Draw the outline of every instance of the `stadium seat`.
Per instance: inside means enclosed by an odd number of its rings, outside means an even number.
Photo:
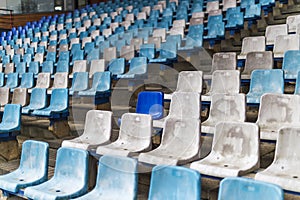
[[[131,46],[132,44],[135,48],[135,50],[140,50],[140,47],[144,42],[143,38],[133,38],[130,43]]]
[[[36,62],[33,61],[29,63],[28,73],[29,72],[30,72],[34,74],[34,75],[38,75],[39,71],[39,64],[40,63]]]
[[[7,63],[6,65],[5,63],[4,72],[5,76],[6,75],[10,73],[14,73],[15,70],[14,63]]]
[[[246,59],[246,57],[247,53],[252,52],[260,52],[265,51],[265,37],[263,36],[259,36],[255,37],[245,37],[242,42],[242,48],[241,52],[238,56],[238,58],[239,60]]]
[[[266,41],[266,45],[274,45],[276,37],[280,35],[288,35],[288,25],[286,24],[281,24],[279,25],[275,25],[267,26],[266,29],[265,33]]]
[[[69,90],[70,95],[73,95],[75,91],[76,92],[83,91],[83,90],[87,90],[88,88],[88,83],[89,79],[88,72],[75,72],[73,76],[72,83],[72,85],[70,89]]]
[[[39,185],[35,186],[27,187],[24,192],[24,196],[30,199],[68,199],[72,198],[77,197],[86,193],[88,188],[88,153],[84,150],[62,147],[57,151],[55,171],[53,177],[49,180]],[[80,171],[80,173],[77,172]]]
[[[69,77],[72,78],[74,73],[77,72],[87,72],[87,60],[78,60],[74,61],[73,69],[72,72]]]
[[[74,139],[70,140],[64,140],[62,144],[62,147],[69,147],[78,148],[86,150],[89,150],[94,149],[100,145],[104,145],[110,143],[111,134],[112,128],[112,112],[109,111],[91,110],[87,112],[86,117],[84,129],[84,131],[82,135]]]
[[[117,78],[121,78],[130,79],[136,78],[143,77],[147,75],[147,58],[145,57],[135,57],[130,60],[130,64],[129,71],[127,73],[123,74],[117,75]]]
[[[274,93],[283,94],[284,92],[284,75],[282,70],[281,69],[277,69],[265,70],[257,69],[251,72],[250,88],[249,91],[246,96],[248,105],[249,104],[259,104],[261,96],[266,93]]]
[[[1,87],[0,90],[0,108],[2,112],[3,110],[5,105],[9,103],[9,97],[10,93],[9,92],[9,88]]]
[[[18,168],[10,173],[0,176],[0,186],[1,190],[5,193],[11,193],[15,194],[20,192],[21,189],[31,186],[39,184],[47,180],[48,170],[48,161],[49,147],[48,143],[38,141],[28,140],[22,144],[22,148],[20,164]]]
[[[211,106],[208,119],[201,124],[201,132],[204,133],[209,133],[213,134],[215,130],[215,126],[218,122],[223,121],[244,122],[246,119],[246,106],[245,95],[243,94],[214,94],[211,98]]]
[[[260,135],[261,139],[268,140],[276,140],[278,136],[278,132],[281,127],[286,126],[290,126],[295,125],[299,123],[299,119],[297,113],[294,112],[295,109],[298,109],[299,101],[299,95],[275,94],[266,94],[261,97],[261,101],[259,109],[258,118],[256,123],[260,128]]]
[[[237,7],[236,4],[237,6],[237,1],[235,0],[222,0],[223,7],[222,10],[225,11],[226,11],[230,8],[236,8]]]
[[[91,192],[81,197],[75,199],[80,200],[86,200],[102,198],[111,199],[120,199],[129,200],[137,198],[138,182],[138,164],[135,159],[117,156],[103,155],[99,160],[98,172],[96,180],[96,186]],[[118,184],[114,183],[118,182]]]
[[[62,61],[58,61],[56,64],[56,72],[65,72],[69,73],[69,62],[65,60],[60,60]]]
[[[245,20],[255,20],[260,19],[261,15],[261,5],[259,4],[250,4],[252,5],[247,5],[245,9],[245,14],[244,16]]]
[[[26,73],[26,64],[24,62],[20,62],[16,64],[15,72],[19,74],[19,78],[20,77],[25,73]]]
[[[151,59],[150,58],[149,62],[154,63],[161,63],[172,62],[177,60],[177,45],[176,43],[168,42],[164,42],[166,43],[162,43],[159,52],[159,56],[157,58]]]
[[[300,60],[300,50],[289,50],[284,53],[282,68],[284,72],[284,79],[287,80],[296,80],[298,73],[299,70],[300,72],[299,58]]]
[[[177,85],[175,92],[196,92],[200,94],[202,93],[202,88],[203,82],[202,80],[203,76],[203,72],[201,71],[183,71],[178,74],[178,78]],[[164,94],[164,99],[167,100],[171,100],[172,94]]]
[[[37,77],[36,86],[33,88],[49,88],[50,86],[50,73],[39,73]],[[29,92],[31,91],[30,89]]]
[[[28,89],[33,87],[34,83],[34,78],[33,73],[29,72],[22,74],[21,83],[19,87],[22,88],[26,88]]]
[[[4,111],[1,123],[0,124],[0,131],[1,135],[0,137],[6,137],[10,135],[12,132],[12,134],[15,132],[20,132],[21,128],[21,105],[15,104],[6,104],[4,108]]]
[[[297,167],[299,163],[298,159],[299,157],[297,153],[294,153],[299,149],[298,144],[300,132],[299,126],[293,126],[295,127],[287,126],[282,126],[278,132],[277,137],[275,156],[272,164],[262,171],[257,173],[254,179],[272,183],[278,185],[284,189],[289,191],[300,192],[299,187],[300,181],[299,183],[298,177],[300,176],[299,171]]]
[[[30,114],[31,111],[45,108],[47,105],[47,99],[46,88],[33,88],[32,91],[29,105],[25,107],[22,108],[22,114]]]
[[[3,86],[11,89],[16,88],[18,86],[18,82],[19,76],[18,78],[18,73],[9,73],[7,76],[6,84],[7,85]]]
[[[54,72],[54,65],[53,61],[44,61],[42,65],[42,72],[45,73],[50,73],[52,75]]]
[[[182,199],[197,200],[201,198],[201,175],[197,172],[193,170],[184,167],[174,166],[170,166],[163,165],[159,166],[155,166],[152,170],[150,185],[149,196],[148,200],[165,199],[169,199],[178,200]]]
[[[221,122],[216,125],[213,139],[212,150],[208,156],[201,160],[191,163],[190,168],[194,169],[198,171],[202,174],[210,176],[219,177],[240,176],[253,171],[259,168],[260,162],[259,146],[260,142],[259,134],[259,130],[258,126],[252,123],[234,122]]]
[[[12,101],[11,103],[14,104],[18,104],[22,106],[20,107],[26,106],[28,103],[28,93],[26,88],[15,88],[13,92]]]
[[[60,118],[60,117],[68,115],[68,107],[69,103],[68,94],[68,89],[53,89],[52,92],[51,97],[50,104],[48,107],[41,109],[34,110],[32,113],[32,115],[44,117],[53,118]]]
[[[113,59],[117,58],[117,51],[116,47],[109,47],[111,48],[106,48],[104,49],[103,58],[107,63],[111,61]]]
[[[226,26],[225,24],[225,28],[231,30],[235,30],[240,28],[244,26],[244,13],[240,12],[236,13],[233,13],[228,16],[228,20]]]
[[[155,50],[155,44],[142,44],[140,47],[139,56],[142,57],[147,57],[149,60],[155,58],[156,51]]]
[[[136,107],[136,113],[145,114],[149,114],[151,115],[153,120],[161,119],[163,117],[164,113],[164,106],[163,102],[164,98],[164,94],[162,92],[150,91],[143,91],[138,94],[137,102]]]
[[[233,177],[227,177],[222,180],[220,184],[220,187],[218,196],[218,200],[228,199],[235,200],[243,199],[244,198],[251,199],[280,200],[284,200],[284,193],[282,189],[278,186],[277,185],[255,180],[249,178]]]
[[[133,57],[134,59],[135,54],[135,50],[134,45],[126,45],[128,46],[123,46],[120,52],[120,57],[123,58],[124,58],[128,61],[132,59]]]
[[[273,51],[274,55],[274,58],[283,58],[285,52],[289,50],[300,50],[299,45],[300,47],[300,36],[296,34],[293,34],[289,35],[280,35],[276,37]]]
[[[241,78],[243,80],[250,80],[252,71],[256,70],[257,69],[272,69],[273,67],[273,55],[271,51],[267,51],[263,52],[251,52],[247,53],[246,58],[244,70],[242,71]]]
[[[240,89],[240,74],[238,70],[215,70],[212,75],[211,86],[208,92],[205,94],[201,96],[201,101],[211,101],[211,96],[214,94],[238,94]]]
[[[291,15],[293,16],[288,16],[286,20],[286,23],[288,27],[288,32],[289,34],[294,33],[296,33],[297,26],[298,22],[300,19],[300,15]]]
[[[68,73],[64,72],[58,72],[54,74],[54,79],[52,87],[47,90],[48,94],[52,94],[51,93],[53,89],[62,88],[68,88]]]
[[[104,59],[100,59],[98,60],[93,60],[90,62],[89,77],[90,78],[92,78],[95,73],[98,72],[104,72],[106,67],[105,66],[105,61]]]

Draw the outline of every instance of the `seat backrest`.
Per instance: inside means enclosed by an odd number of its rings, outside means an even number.
[[[101,59],[97,60],[92,60],[90,64],[89,76],[91,77],[95,74],[93,73],[100,72],[104,72],[105,70],[105,61],[104,59]]]
[[[112,47],[104,49],[104,51],[103,58],[106,59],[104,60],[108,62],[112,60],[113,59],[117,58],[117,51],[116,47]]]
[[[6,104],[4,108],[4,111],[2,121],[1,123],[4,124],[9,124],[10,127],[14,127],[16,131],[21,129],[21,105],[17,104]]]
[[[284,71],[285,79],[296,79],[299,71],[300,71],[300,50],[289,50],[284,53],[283,64],[282,63],[282,68]]]
[[[47,92],[46,94],[47,89],[45,88],[33,88],[32,91],[30,99],[30,107],[37,108],[44,108],[47,104]]]
[[[14,63],[7,63],[6,65],[5,63],[4,74],[14,73],[15,70]]]
[[[111,76],[110,72],[106,71],[104,72],[96,72],[93,76],[92,89],[100,92],[102,91],[106,91],[110,90],[111,86]]]
[[[129,71],[130,73],[139,74],[143,74],[147,72],[147,58],[145,57],[135,57],[130,60],[130,67]]]
[[[274,25],[268,26],[267,25],[265,33],[266,41],[266,45],[273,45],[275,42],[276,36],[281,35],[288,35],[288,25],[286,24],[282,24],[278,25]]]
[[[62,147],[58,149],[56,159],[56,164],[54,174],[54,178],[60,179],[64,180],[65,179],[72,181],[72,184],[77,185],[79,185],[86,189],[87,189],[88,181],[88,155],[87,151],[74,148]]]
[[[99,159],[99,163],[96,188],[102,195],[107,197],[111,196],[115,192],[119,194],[117,195],[125,199],[136,199],[137,195],[138,183],[138,176],[137,161],[134,159],[126,157],[116,156],[104,155]],[[115,184],[116,182],[121,184]]]
[[[26,172],[35,172],[31,174],[41,178],[45,181],[47,180],[48,172],[48,168],[49,148],[49,144],[45,142],[30,140],[26,140],[22,145],[22,149],[19,169]]]
[[[87,70],[87,60],[76,60],[75,62],[74,60],[73,73],[76,72],[86,72]]]
[[[57,72],[56,74],[55,72],[53,84],[52,88],[67,88],[68,86],[68,73],[66,72]]]
[[[211,107],[210,109],[208,121],[209,121],[215,124],[216,123],[220,121],[233,121],[244,122],[246,118],[246,102],[245,95],[241,93],[242,94],[213,94],[211,98]]]
[[[7,79],[5,87],[12,88],[14,88],[18,86],[18,73],[10,73],[7,75]]]
[[[273,55],[271,51],[267,51],[263,52],[251,52],[247,53],[246,57],[245,68],[242,73],[243,74],[251,75],[251,72],[256,69],[272,69],[273,67]]]
[[[164,96],[162,92],[147,91],[143,91],[138,94],[138,96],[136,108],[136,113],[146,114],[150,114],[151,115],[153,120],[159,119],[163,117],[164,113]]]
[[[39,73],[37,78],[37,82],[35,87],[38,88],[49,88],[50,86],[50,73]]]
[[[110,71],[112,75],[119,75],[124,73],[125,71],[125,59],[123,58],[116,58],[118,59],[114,59],[109,63],[108,68],[109,72]]]
[[[169,199],[178,200],[183,199],[196,200],[201,198],[201,177],[200,173],[194,170],[187,168],[179,166],[169,166],[160,165],[153,167],[151,177],[150,187],[149,194],[149,200],[162,199]]]
[[[229,52],[231,53],[215,53],[213,56],[212,64],[212,68],[211,73],[212,73],[217,70],[235,70],[237,65],[236,60],[236,53],[233,53]]]
[[[170,117],[180,119],[191,118],[195,119],[199,119],[200,115],[200,95],[199,93],[191,92],[176,92],[172,94],[170,108],[168,117]]]
[[[247,199],[254,199],[275,200],[283,200],[284,198],[284,193],[282,189],[278,186],[274,184],[269,183],[255,180],[247,178],[237,177],[226,177],[221,181],[220,186],[218,197],[218,200],[228,199],[235,200],[243,199],[243,198],[247,197]]]
[[[28,101],[28,96],[27,89],[25,88],[15,88],[13,92],[12,100],[12,104],[20,104],[22,107],[26,105]]]
[[[151,141],[150,140],[152,132],[152,117],[149,115],[134,113],[124,113],[121,118],[122,122],[120,128],[120,130],[118,140],[123,141],[127,141],[133,144],[138,143],[147,143],[150,145]]]
[[[68,109],[69,102],[68,95],[68,89],[64,88],[55,88],[57,89],[53,89],[50,101],[50,107],[54,108],[52,109],[57,109],[61,110],[64,109]]]
[[[53,65],[54,67],[54,65],[53,61],[44,61],[42,67],[42,72],[44,73],[48,73],[53,74],[54,70]]]
[[[129,60],[133,58],[135,54],[135,50],[134,45],[126,45],[128,46],[123,46],[120,52],[120,57],[125,58],[127,60]]]
[[[176,92],[197,92],[201,94],[202,90],[202,80],[203,72],[201,71],[183,71],[178,74],[178,78]]]
[[[9,88],[7,88],[1,87],[0,90],[0,106],[4,106],[4,105],[8,104],[9,100]]]
[[[211,86],[209,92],[211,93],[210,95],[217,93],[230,94],[238,94],[240,89],[240,74],[238,70],[217,70],[213,72],[212,77]]]
[[[16,64],[16,71],[19,75],[23,75],[26,71],[26,63],[24,62],[20,62]]]
[[[155,44],[144,44],[140,46],[139,56],[144,57],[148,57],[146,58],[151,59],[155,57]]]
[[[288,31],[289,33],[293,33],[296,32],[298,22],[300,19],[300,15],[294,15],[292,16],[288,16],[286,20],[286,24],[288,25]]]
[[[278,53],[279,55],[281,54],[283,55],[286,51],[291,50],[299,50],[300,38],[300,36],[296,34],[293,34],[289,35],[282,35],[276,36],[273,52],[275,55],[275,57]]]
[[[263,36],[258,36],[256,37],[245,37],[242,42],[242,47],[241,54],[246,54],[250,52],[259,51],[265,51],[265,37]]]
[[[79,91],[86,90],[88,87],[88,81],[89,77],[88,76],[88,72],[75,72],[73,76],[72,83],[72,85],[70,89],[72,91]]]
[[[69,62],[65,60],[60,60],[62,61],[58,61],[57,64],[56,68],[56,72],[67,72],[68,74],[69,70]]]
[[[39,64],[40,63],[36,62],[33,61],[29,63],[28,73],[29,72],[30,72],[36,75],[37,74],[39,73]]]

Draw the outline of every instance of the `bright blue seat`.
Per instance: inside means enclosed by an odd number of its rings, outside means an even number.
[[[32,115],[40,116],[44,117],[55,118],[66,117],[68,114],[69,103],[68,94],[68,89],[62,88],[58,88],[60,89],[53,89],[52,92],[49,106],[43,109],[34,110],[32,113]]]
[[[112,76],[116,78],[118,74],[119,75],[124,74],[125,70],[125,58],[117,58],[112,60],[111,60],[109,64],[108,65],[108,69],[111,73]]]
[[[244,17],[242,12],[238,12],[240,13],[233,13],[229,15],[226,26],[224,27],[227,29],[233,29],[242,28],[244,24]]]
[[[131,79],[139,77],[139,76],[144,77],[147,73],[147,58],[145,57],[135,57],[130,60],[130,64],[129,71],[127,73],[123,74],[117,75],[117,78],[127,78]]]
[[[109,71],[104,71],[106,72],[98,72],[94,73],[93,78],[92,85],[90,89],[82,91],[78,91],[80,92],[78,94],[81,96],[88,96],[105,97],[110,96],[111,82],[111,75]]]
[[[39,63],[34,61],[30,62],[29,65],[28,72],[30,72],[34,74],[35,75],[37,75],[39,72]]]
[[[105,155],[99,159],[99,162],[96,186],[92,191],[82,197],[76,198],[78,200],[102,199],[115,199],[132,200],[137,198],[138,178],[137,165],[137,161],[134,159],[126,157]]]
[[[140,50],[139,55],[141,57],[148,57],[146,58],[151,59],[155,58],[155,44],[143,44],[140,46]]]
[[[69,62],[70,58],[70,52],[68,51],[63,51],[59,53],[59,56],[58,61],[64,61],[62,60]]]
[[[75,52],[81,50],[81,44],[79,43],[75,43],[73,44],[72,44],[71,48],[70,52],[71,50],[71,56],[74,56]]]
[[[274,184],[264,182],[251,179],[247,178],[235,177],[227,177],[222,180],[220,184],[219,194],[218,196],[218,200],[222,200],[226,199],[235,200],[245,199],[250,200],[262,199],[267,200],[283,200],[284,198],[284,193],[282,189],[278,186]]]
[[[231,14],[236,13],[240,13],[241,12],[241,8],[239,6],[237,7],[232,7],[227,9],[226,11],[226,15],[224,19],[222,20],[227,21],[230,15]]]
[[[32,60],[32,55],[34,54],[25,53],[27,54],[24,54],[23,58],[23,62],[27,63],[27,66]]]
[[[89,73],[87,72],[76,72],[73,74],[72,85],[69,91],[70,95],[73,95],[75,91],[76,92],[77,92],[81,91],[86,90],[88,89]]]
[[[48,73],[53,74],[54,72],[53,61],[44,61],[42,65],[42,72],[44,73]]]
[[[29,105],[25,107],[22,108],[22,114],[30,114],[31,111],[45,108],[47,105],[47,89],[45,88],[33,88],[32,91]]]
[[[183,47],[180,47],[180,50],[186,50],[193,49],[195,47],[202,47],[203,41],[203,31],[204,29],[203,24],[199,24],[197,25],[192,25],[189,27],[189,31],[186,37],[185,44]]]
[[[10,56],[9,55],[6,55],[2,56],[2,62],[3,66],[8,63],[10,63]]]
[[[18,87],[23,88],[32,88],[34,84],[34,76],[32,72],[28,72],[23,74],[22,74],[20,86]]]
[[[138,96],[136,108],[136,113],[145,114],[149,114],[151,115],[153,120],[157,120],[162,118],[164,114],[164,94],[161,92],[143,91],[138,94]]]
[[[251,72],[250,88],[248,94],[246,95],[247,99],[247,103],[259,104],[261,96],[266,93],[272,93],[283,94],[284,92],[284,75],[282,70],[280,69],[272,69],[270,70],[255,70]]]
[[[225,25],[223,21],[222,15],[217,15],[215,16],[210,16],[208,20],[208,24],[207,27],[208,32],[206,36],[204,36],[204,39],[214,40],[216,39],[220,39],[224,37],[225,35]]]
[[[177,44],[173,42],[166,42],[161,44],[158,58],[150,59],[149,62],[162,63],[166,62],[171,61],[177,60]]]
[[[74,64],[74,61],[79,60],[84,60],[84,51],[82,50],[78,50],[76,51],[75,51],[72,57],[72,62],[69,64],[72,65]]]
[[[100,50],[99,48],[95,48],[91,50],[92,51],[87,52],[86,60],[89,61],[95,60],[99,60],[100,58]]]
[[[18,73],[9,73],[7,76],[6,84],[5,87],[12,89],[18,86]]]
[[[68,61],[62,60],[63,61],[58,61],[57,64],[56,68],[56,72],[65,72],[69,73],[69,65]]]
[[[240,6],[243,10],[244,9],[249,5],[254,5],[255,4],[255,0],[241,0]]]
[[[19,74],[20,76],[26,72],[26,63],[24,62],[20,62],[16,64],[16,68],[15,72]]]
[[[283,64],[282,63],[282,68],[284,71],[284,78],[287,79],[291,79],[295,80],[297,77],[298,73],[300,70],[300,51],[298,50],[289,50],[284,53]]]
[[[56,164],[55,168],[54,175],[51,179],[39,185],[26,188],[23,195],[30,199],[45,199],[43,200],[52,199],[68,199],[80,196],[87,192],[88,186],[88,155],[87,151],[79,149],[63,147],[57,150]]]
[[[22,145],[21,159],[19,167],[14,171],[10,173],[0,176],[0,186],[1,190],[5,193],[11,193],[15,194],[17,193],[21,193],[20,189],[39,184],[47,180],[48,172],[48,167],[49,147],[48,143],[44,142],[30,140],[26,140]]]
[[[244,18],[247,20],[259,19],[261,15],[261,5],[259,4],[252,4],[254,5],[250,5],[246,6],[245,14]]]
[[[52,61],[54,64],[56,61],[56,52],[48,52],[46,56],[46,61]]]
[[[86,42],[84,47],[84,51],[86,55],[87,53],[92,51],[95,47],[95,46],[94,42]]]
[[[17,63],[21,62],[21,55],[17,54],[16,53],[13,57],[13,60],[12,58],[13,63],[17,64]]]
[[[21,105],[17,104],[6,104],[4,108],[4,111],[1,123],[0,124],[0,137],[5,137],[10,136],[11,133],[16,132],[20,132],[21,128]]]
[[[180,48],[182,40],[182,36],[179,34],[177,35],[168,35],[166,38],[166,42],[169,43],[176,43],[178,48]]]
[[[181,199],[197,200],[201,199],[201,176],[199,172],[183,167],[177,166],[173,166],[157,165],[152,170],[150,186],[149,194],[148,199],[151,200],[162,199],[183,200]]]

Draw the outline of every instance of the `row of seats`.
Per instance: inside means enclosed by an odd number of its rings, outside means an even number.
[[[8,174],[0,176],[0,187],[6,195],[13,194],[20,194],[23,192],[25,197],[32,199],[55,199],[62,198],[91,199],[104,198],[115,199],[119,198],[126,199],[136,199],[138,187],[138,172],[137,167],[138,162],[134,159],[118,156],[105,155],[99,159],[98,170],[96,181],[96,185],[93,190],[87,193],[88,181],[88,153],[83,150],[63,147],[58,150],[54,176],[47,182],[49,145],[43,142],[28,140],[23,143],[20,165],[18,169]],[[201,195],[201,176],[199,172],[184,167],[161,165],[157,165],[152,170],[149,194],[148,199],[200,199]],[[277,200],[283,200],[283,190],[279,187],[273,184],[244,178],[235,178],[231,177],[220,181],[219,199],[238,199],[247,197],[249,199],[259,198]]]

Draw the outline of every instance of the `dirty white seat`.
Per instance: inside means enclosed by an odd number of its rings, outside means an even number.
[[[204,133],[214,133],[215,127],[216,124],[221,121],[227,121],[244,122],[246,118],[246,105],[245,94],[233,94],[229,95],[223,94],[213,94],[212,97],[211,102],[211,106],[208,119],[201,124],[201,132]]]
[[[261,97],[261,99],[258,116],[257,123],[260,128],[260,135],[261,139],[270,140],[276,140],[278,133],[279,129],[283,126],[287,126],[296,125],[300,122],[298,109],[299,111],[300,100],[298,95],[277,94],[273,94],[269,93],[271,94],[266,94]]]
[[[292,34],[290,35],[280,35],[276,37],[273,51],[274,55],[274,58],[283,58],[285,52],[289,50],[299,50],[300,40],[300,36],[296,34]]]
[[[39,73],[37,76],[36,86],[33,88],[44,88],[48,89],[50,87],[51,75],[50,73]],[[29,89],[28,92],[31,93],[32,89]]]
[[[214,70],[212,77],[211,86],[208,92],[208,93],[205,94],[201,96],[201,101],[211,101],[211,96],[214,94],[219,94],[217,93],[226,94],[237,94],[239,93],[240,85],[240,74],[238,70],[216,70],[215,72]]]
[[[90,64],[89,77],[90,78],[92,78],[95,73],[98,72],[104,72],[105,70],[105,61],[104,59],[101,59],[97,60],[92,60]]]
[[[300,142],[300,128],[299,123],[297,127],[284,127],[280,129],[277,140],[274,160],[272,164],[267,168],[263,171],[256,174],[255,179],[267,182],[270,182],[279,186],[286,190],[300,192],[300,179],[299,181],[300,173],[299,167],[300,165],[300,158],[298,153],[296,153],[300,151],[299,140]]]
[[[219,177],[240,176],[255,170],[259,168],[260,159],[259,146],[260,142],[259,137],[259,131],[258,126],[252,123],[236,122],[221,122],[216,125],[213,141],[212,152],[205,158],[199,161],[193,162],[190,167],[191,168],[196,170],[203,174],[211,176]]]
[[[165,43],[166,37],[166,29],[164,28],[161,28],[153,30],[152,36],[155,37],[160,37],[163,43],[164,41]]]
[[[250,52],[265,51],[265,37],[263,36],[258,36],[256,37],[245,37],[242,42],[242,49],[240,55],[238,55],[238,59],[246,59],[247,52],[248,53]]]
[[[140,114],[134,113],[126,113],[122,115],[120,130],[118,139],[114,142],[110,144],[98,147],[96,151],[97,154],[104,155],[109,154],[113,155],[128,156],[133,156],[142,151],[147,151],[151,149],[151,145],[152,123],[152,119],[151,115]]]
[[[87,70],[87,60],[78,60],[74,61],[74,63],[72,72],[69,76],[69,78],[73,78],[75,72],[86,72]]]
[[[69,147],[78,148],[86,150],[90,150],[102,145],[110,143],[112,118],[112,112],[110,111],[91,110],[87,112],[86,117],[84,131],[82,135],[78,137],[71,140],[64,140],[62,144],[63,147]]]
[[[177,88],[176,88],[175,92],[196,92],[200,94],[202,93],[202,80],[203,72],[201,71],[183,71],[178,74]],[[172,94],[164,94],[164,99],[171,100]]]
[[[117,51],[116,47],[108,47],[110,48],[106,48],[104,49],[103,58],[106,62],[109,62],[113,59],[117,58]]]
[[[298,23],[299,25],[300,15],[294,15],[292,16],[288,16],[286,20],[286,24],[288,25],[288,33],[295,33],[297,28]]]
[[[52,94],[52,90],[58,88],[68,88],[68,73],[66,72],[57,72],[56,74],[55,72],[54,79],[52,87],[47,90],[48,95],[49,94]]]
[[[172,94],[171,102],[168,116],[164,118],[157,120],[153,120],[153,127],[164,128],[164,121],[165,123],[166,118],[170,117],[171,118],[177,118],[181,119],[188,118],[199,119],[200,117],[200,95],[199,93],[191,92],[176,92]]]
[[[274,45],[276,37],[276,36],[281,35],[288,35],[288,25],[286,24],[282,24],[278,25],[274,25],[268,26],[267,25],[265,34],[266,40],[266,45]]]
[[[13,92],[12,100],[12,104],[20,104],[22,107],[27,105],[28,103],[28,95],[27,88],[15,88]]]
[[[154,150],[146,153],[141,153],[138,158],[140,162],[146,163],[154,165],[180,165],[185,164],[192,161],[200,158],[200,132],[199,134],[200,126],[200,120],[198,119],[184,118],[180,119],[176,118],[166,118],[165,126],[163,130],[162,140],[160,146]]]
[[[241,79],[250,79],[252,71],[258,69],[272,69],[273,67],[273,53],[270,51],[266,51],[264,52],[249,52],[246,56],[245,67],[241,75]]]

